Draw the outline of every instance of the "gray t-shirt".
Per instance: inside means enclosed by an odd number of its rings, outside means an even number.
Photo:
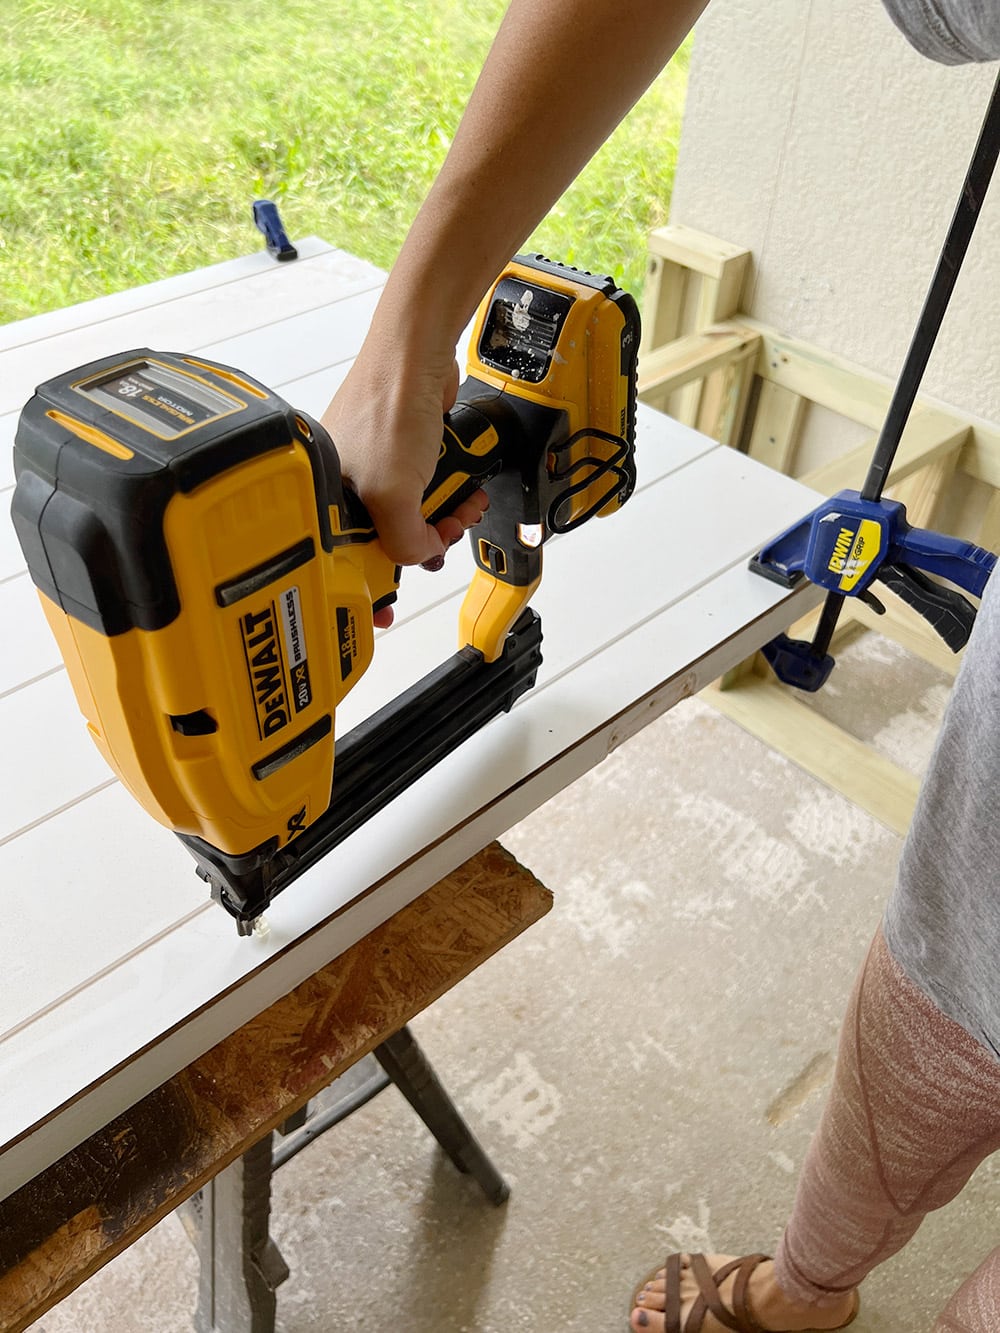
[[[1000,628],[1000,573],[993,573],[985,591],[973,633],[961,665],[903,849],[896,885],[886,909],[884,932],[889,949],[907,975],[947,1015],[1000,1057]]]
[[[896,886],[887,906],[884,927],[888,947],[907,975],[951,1018],[1000,1057],[1000,678],[1000,572],[988,584],[903,849]],[[944,64],[1000,60],[1000,0],[883,0],[892,19],[921,53]]]
[[[952,65],[970,62],[984,62],[1000,59],[1000,4],[995,0],[882,0],[889,15],[918,51],[933,60]]]

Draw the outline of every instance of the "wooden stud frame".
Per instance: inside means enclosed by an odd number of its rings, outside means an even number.
[[[640,365],[641,399],[825,495],[861,487],[876,437],[805,473],[796,471],[796,453],[808,407],[817,405],[876,433],[883,422],[893,382],[848,360],[739,313],[739,302],[751,261],[750,252],[687,227],[672,225],[651,233]],[[805,706],[795,690],[780,685],[757,654],[710,687],[705,697],[724,713],[901,833],[909,826],[919,780]],[[1000,428],[920,397],[912,412],[889,479],[886,493],[905,503],[910,523],[955,533],[993,550],[1000,544]],[[886,592],[887,613],[881,617],[854,598],[846,604],[832,651],[863,630],[874,629],[952,675],[960,661],[913,611]],[[815,626],[815,610],[790,632],[808,638]]]

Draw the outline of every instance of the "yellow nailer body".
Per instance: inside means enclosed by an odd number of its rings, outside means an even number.
[[[144,807],[161,823],[230,857],[285,846],[323,815],[331,804],[336,707],[369,665],[374,651],[372,611],[394,599],[401,571],[384,555],[363,505],[342,485],[336,450],[323,428],[241,372],[193,357],[141,349],[78,368],[41,385],[22,413],[15,445],[14,525],[91,734],[111,766]],[[478,568],[461,612],[459,642],[492,663],[539,579],[543,540],[622,504],[634,487],[633,449],[638,322],[633,301],[611,283],[537,258],[519,257],[506,269],[479,309],[466,379],[443,431],[441,457],[423,507],[431,520],[486,482],[492,504],[471,538]]]

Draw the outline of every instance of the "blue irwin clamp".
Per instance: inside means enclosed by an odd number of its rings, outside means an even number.
[[[255,226],[264,236],[267,250],[276,261],[283,262],[294,260],[298,257],[298,252],[287,236],[276,205],[272,200],[260,199],[253,203],[253,218]]]
[[[992,553],[962,540],[909,526],[902,503],[881,499],[883,490],[1000,153],[1000,80],[998,76],[965,181],[861,490],[840,492],[764,547],[750,563],[753,570],[789,587],[805,577],[828,592],[812,643],[779,636],[761,650],[781,681],[811,692],[821,688],[835,663],[828,651],[845,597],[859,597],[881,614],[885,609],[870,589],[877,578],[924,617],[955,652],[966,645],[977,611],[958,589],[980,597],[997,560]],[[957,586],[949,588],[927,575],[936,575]]]
[[[754,571],[789,588],[805,578],[841,600],[847,596],[859,597],[881,614],[885,609],[870,589],[878,579],[926,619],[954,652],[966,644],[977,612],[958,588],[980,598],[997,559],[993,553],[960,539],[908,525],[904,505],[887,499],[866,500],[857,491],[843,490],[766,545],[749,564]],[[813,692],[823,686],[835,662],[823,646],[802,642],[780,635],[762,650],[781,681]],[[927,575],[942,577],[958,587],[947,587]]]

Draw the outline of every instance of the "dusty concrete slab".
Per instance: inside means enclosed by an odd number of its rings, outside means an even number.
[[[555,892],[555,911],[412,1025],[439,1073],[514,1187],[509,1204],[495,1210],[443,1160],[404,1101],[391,1089],[284,1168],[276,1181],[273,1232],[293,1273],[278,1295],[280,1333],[331,1333],[368,1326],[404,1327],[411,1333],[525,1333],[563,1328],[588,1333],[624,1330],[631,1286],[673,1248],[770,1249],[780,1234],[800,1164],[828,1084],[843,1004],[891,885],[900,844],[897,837],[695,699],[645,730],[574,787],[510,832],[504,842]],[[957,1201],[927,1222],[912,1245],[867,1282],[858,1333],[919,1333],[997,1238],[998,1167],[990,1162]],[[193,1256],[176,1219],[170,1219],[39,1324],[46,1333],[185,1333],[195,1300]],[[919,769],[945,691],[919,667],[919,680],[877,641],[846,659],[827,706]],[[882,707],[874,706],[873,656],[882,659]]]

